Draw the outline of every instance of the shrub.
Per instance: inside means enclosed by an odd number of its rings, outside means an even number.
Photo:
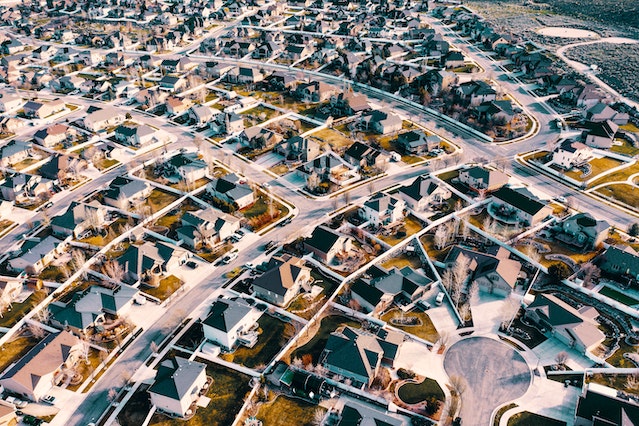
[[[403,368],[399,368],[397,372],[398,377],[403,380],[409,379],[413,379],[415,377],[415,373],[411,370],[405,369]]]

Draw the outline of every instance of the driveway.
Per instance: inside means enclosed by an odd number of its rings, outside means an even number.
[[[446,353],[444,361],[444,368],[449,376],[458,375],[465,379],[468,387],[462,395],[462,402],[461,417],[465,426],[485,426],[489,424],[493,410],[503,403],[519,398],[526,392],[530,384],[531,376],[530,371],[524,359],[516,350],[504,343],[485,337],[472,337],[458,342],[451,346]]]

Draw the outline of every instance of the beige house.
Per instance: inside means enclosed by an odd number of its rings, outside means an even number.
[[[304,266],[304,260],[299,258],[288,255],[284,255],[280,257],[273,257],[269,263],[266,272],[254,280],[252,287],[254,295],[273,304],[280,306],[286,306],[298,293],[303,285],[307,284],[310,280],[310,269]]]

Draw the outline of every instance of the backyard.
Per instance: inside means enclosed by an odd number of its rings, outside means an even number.
[[[625,294],[610,287],[604,286],[599,292],[599,294],[606,296],[628,306],[635,306],[639,304],[639,300],[636,299]]]
[[[391,269],[394,267],[401,269],[407,266],[411,267],[413,269],[418,269],[422,267],[422,263],[420,257],[414,254],[412,255],[405,253],[400,254],[400,255],[392,257],[380,265],[386,269]]]
[[[632,207],[639,208],[639,188],[635,185],[623,184],[613,184],[602,187],[596,190],[597,193],[613,199]]]
[[[301,358],[305,355],[311,355],[313,364],[317,363],[320,355],[326,345],[329,335],[341,326],[345,326],[347,325],[356,328],[360,328],[361,324],[355,320],[339,315],[332,315],[322,318],[319,329],[315,334],[307,343],[293,351],[291,355],[291,359],[297,358]]]
[[[25,354],[38,343],[38,340],[30,336],[19,336],[11,339],[0,347],[0,372],[5,370],[10,364],[16,361]]]
[[[260,406],[256,416],[257,419],[262,421],[264,426],[287,426],[291,425],[304,426],[313,426],[316,424],[315,419],[316,413],[321,413],[322,415],[326,412],[325,408],[297,399],[284,396],[278,396],[273,402],[267,403]]]
[[[572,170],[565,172],[566,176],[579,181],[585,181],[596,177],[603,172],[615,167],[620,166],[624,162],[608,157],[603,157],[599,158],[595,158],[588,163],[591,168],[591,173],[585,176],[582,176],[582,170]]]
[[[174,275],[169,275],[169,276],[162,278],[159,283],[159,286],[154,288],[144,285],[141,290],[146,293],[162,301],[166,300],[169,297],[183,285],[182,281]]]
[[[152,191],[147,200],[147,204],[151,207],[153,213],[160,210],[177,200],[179,196],[173,193],[163,190],[157,188]]]
[[[354,142],[352,138],[349,137],[345,134],[339,131],[334,129],[329,129],[327,128],[311,133],[311,137],[318,139],[321,143],[329,145],[334,151],[339,152],[346,149]]]
[[[42,301],[45,299],[47,294],[45,290],[38,290],[33,293],[22,303],[13,303],[10,308],[10,309],[3,313],[0,319],[0,327],[5,327],[10,328]]]
[[[423,229],[423,225],[416,217],[410,216],[405,217],[402,225],[397,232],[390,232],[388,236],[381,234],[377,236],[383,241],[392,246],[415,234]]]
[[[435,327],[428,314],[424,312],[414,311],[403,314],[397,309],[393,309],[383,315],[380,319],[401,330],[433,343],[437,342],[440,337]],[[410,320],[410,318],[416,318],[417,323],[414,325],[400,325],[401,320]]]

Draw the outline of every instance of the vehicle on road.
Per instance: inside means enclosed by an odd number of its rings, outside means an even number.
[[[238,253],[236,252],[230,252],[222,259],[223,263],[228,264],[230,263],[238,257]]]
[[[50,395],[45,395],[41,400],[42,402],[47,404],[52,405],[54,404],[56,398],[54,396]]]
[[[266,189],[268,189],[272,186],[268,183],[266,182],[262,184],[262,187]]]
[[[250,270],[254,269],[255,265],[253,263],[249,262],[245,264],[244,267],[245,268],[249,270]]]
[[[441,306],[443,302],[445,295],[445,293],[443,292],[439,292],[436,298],[435,302],[437,306]]]
[[[566,203],[567,201],[567,199],[563,196],[558,196],[557,198],[556,196],[556,201],[560,202],[561,203]]]

